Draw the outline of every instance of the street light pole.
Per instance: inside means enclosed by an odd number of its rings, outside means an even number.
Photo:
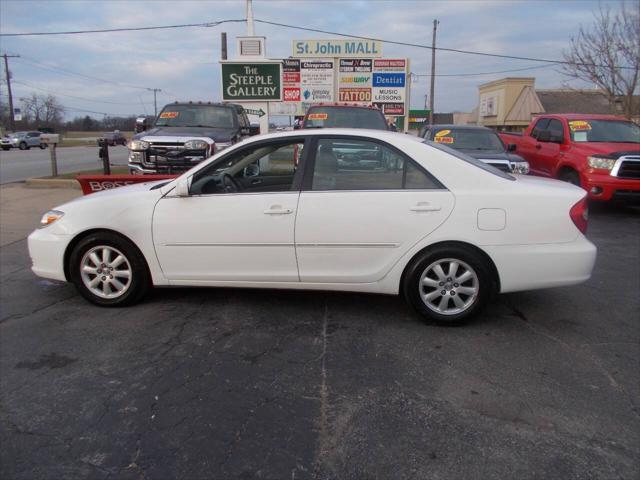
[[[10,115],[10,122],[12,131],[15,131],[15,120],[14,115],[13,100],[11,86],[11,82],[10,73],[8,65],[8,58],[18,58],[20,55],[7,55],[6,53],[1,56],[4,58],[5,72],[8,92],[8,96]]]

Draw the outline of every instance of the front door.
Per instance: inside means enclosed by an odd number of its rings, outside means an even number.
[[[216,160],[194,174],[190,180],[190,195],[186,197],[171,196],[171,192],[160,200],[156,206],[153,218],[153,238],[160,265],[166,277],[170,280],[284,282],[299,281],[294,244],[294,228],[300,190],[296,185],[298,175],[294,152],[304,140],[297,138],[254,142]]]
[[[299,202],[296,223],[296,247],[301,281],[319,283],[369,283],[379,281],[407,250],[440,226],[449,215],[454,205],[454,197],[448,190],[413,160],[386,144],[356,137],[326,137],[322,136],[311,149],[315,155],[306,156],[308,168]]]

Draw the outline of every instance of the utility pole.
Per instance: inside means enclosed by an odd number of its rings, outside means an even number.
[[[147,88],[148,91],[153,91],[154,97],[154,114],[156,118],[157,116],[157,92],[161,92],[163,90],[156,88]]]
[[[430,91],[429,106],[430,110],[429,115],[429,124],[432,125],[433,123],[434,109],[434,100],[435,78],[435,69],[436,37],[436,32],[438,23],[438,20],[434,19],[433,24],[432,54],[431,67],[431,80]]]
[[[8,64],[8,58],[18,58],[20,55],[7,55],[6,53],[1,56],[4,58],[5,72],[8,92],[10,123],[12,131],[15,131],[15,122],[14,115],[13,100],[11,86],[11,78],[9,69]]]
[[[253,36],[255,35],[254,30],[254,22],[252,4],[252,0],[246,0],[246,8],[247,30],[247,36]]]
[[[227,40],[227,33],[225,32],[221,32],[221,60],[226,60],[228,59]]]

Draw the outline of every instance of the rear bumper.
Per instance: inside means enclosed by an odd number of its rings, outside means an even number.
[[[566,286],[582,283],[590,278],[595,262],[597,251],[596,247],[587,239],[582,234],[574,242],[555,244],[493,246],[482,247],[494,261],[500,277],[501,293],[525,290]]]
[[[640,200],[640,179],[625,179],[612,176],[608,174],[600,174],[587,172],[582,174],[582,186],[588,191],[588,198],[592,200],[607,201],[614,199],[633,199]]]

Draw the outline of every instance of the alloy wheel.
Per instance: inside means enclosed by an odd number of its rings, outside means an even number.
[[[474,304],[479,292],[479,282],[478,275],[471,266],[460,260],[452,258],[438,259],[431,264],[423,271],[418,285],[420,296],[424,304],[431,310],[442,315],[456,315],[468,309]]]
[[[82,281],[86,288],[92,293],[100,298],[109,299],[117,298],[123,295],[130,287],[132,278],[132,268],[130,263],[124,254],[117,249],[106,245],[98,245],[88,250],[81,259],[80,266],[80,270]]]

